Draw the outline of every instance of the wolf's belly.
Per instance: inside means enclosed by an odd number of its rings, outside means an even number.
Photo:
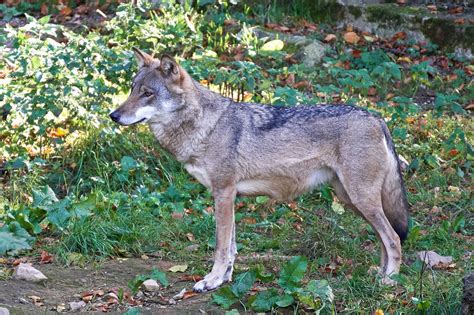
[[[311,190],[323,183],[327,182],[334,176],[334,172],[327,168],[323,168],[318,170],[305,172],[302,174],[298,174],[283,176],[277,176],[265,178],[253,179],[248,179],[238,182],[236,186],[238,194],[244,196],[256,196],[263,195],[268,196],[277,200],[289,200],[303,193]]]

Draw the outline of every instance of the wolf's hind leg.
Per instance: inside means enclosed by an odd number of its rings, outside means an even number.
[[[382,206],[381,195],[381,181],[364,182],[361,178],[348,183],[340,177],[340,181],[347,194],[357,211],[372,227],[381,243],[382,248],[381,253],[381,258],[380,271],[383,276],[382,283],[392,285],[396,283],[390,279],[390,275],[399,273],[401,261],[401,245],[400,240],[384,213]]]
[[[193,290],[197,292],[203,292],[212,290],[224,283],[231,280],[233,269],[233,264],[236,252],[235,239],[234,201],[236,193],[235,187],[229,187],[224,189],[218,190],[214,193],[215,205],[216,231],[216,247],[214,257],[214,264],[210,273],[204,277],[205,278],[194,285]]]
[[[361,216],[364,217],[362,213],[355,207],[340,180],[336,176],[332,179],[331,184],[338,198],[344,205],[352,210]],[[375,233],[381,245],[380,247],[381,249],[380,266],[379,271],[380,275],[384,275],[384,271],[386,268],[387,254],[381,238],[377,230]]]

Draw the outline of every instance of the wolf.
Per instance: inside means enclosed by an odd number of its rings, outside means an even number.
[[[240,103],[211,91],[194,80],[172,57],[165,55],[158,59],[138,49],[134,49],[138,65],[138,71],[132,82],[131,92],[127,100],[109,115],[111,119],[122,126],[146,122],[161,146],[183,164],[188,172],[211,191],[215,203],[216,245],[212,270],[192,288],[197,292],[210,291],[231,280],[234,260],[237,253],[234,213],[234,201],[237,196],[267,196],[284,202],[327,182],[331,184],[339,200],[364,218],[372,227],[381,244],[380,272],[382,283],[393,285],[392,275],[399,273],[402,258],[401,243],[408,234],[408,204],[398,158],[388,128],[382,119],[363,109],[347,105],[321,105],[281,107],[252,103]]]

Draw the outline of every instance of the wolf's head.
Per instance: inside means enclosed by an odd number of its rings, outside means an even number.
[[[192,85],[192,81],[188,74],[177,63],[171,56],[163,55],[160,59],[156,59],[149,55],[137,49],[134,49],[135,55],[137,59],[139,68],[138,72],[132,82],[132,88],[131,93],[126,101],[110,114],[110,118],[114,121],[122,125],[130,125],[154,119],[159,120],[172,116],[172,113],[179,111],[186,106],[185,94],[185,90]]]

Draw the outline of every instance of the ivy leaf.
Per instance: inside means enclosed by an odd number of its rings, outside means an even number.
[[[0,255],[4,255],[8,252],[15,251],[15,252],[20,250],[27,249],[31,249],[31,247],[28,243],[25,238],[16,236],[13,234],[9,232],[0,232]]]
[[[213,302],[221,306],[225,309],[227,309],[231,306],[239,301],[239,300],[236,296],[231,288],[227,286],[228,287],[225,287],[221,288],[214,293],[212,294]]]
[[[303,277],[307,269],[308,262],[306,257],[302,256],[295,256],[283,267],[280,273],[280,277],[278,282],[280,286],[284,289],[286,293],[292,293],[298,291],[300,288],[299,284]]]

